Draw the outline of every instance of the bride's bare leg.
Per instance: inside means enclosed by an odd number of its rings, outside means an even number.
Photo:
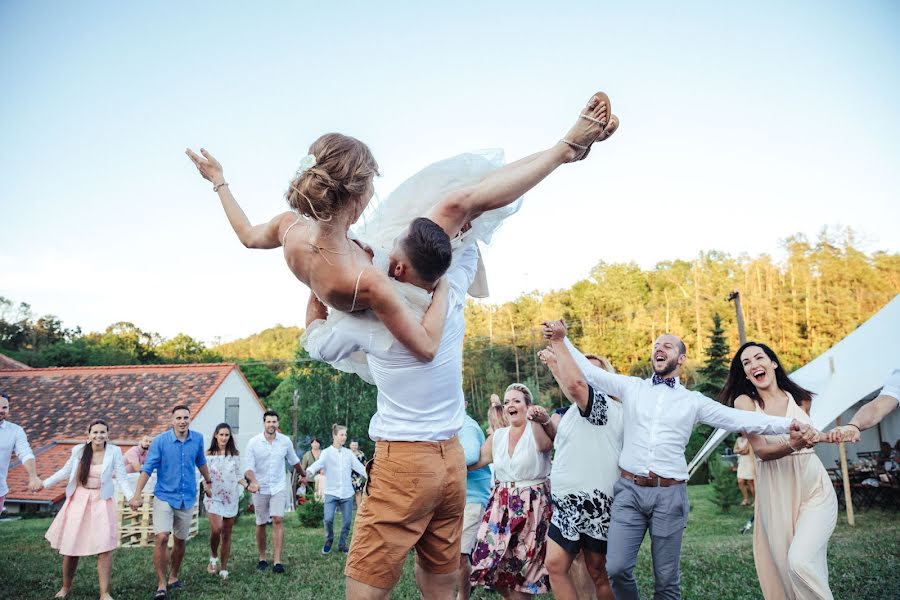
[[[561,141],[552,147],[509,164],[489,175],[476,185],[456,191],[441,202],[430,212],[429,217],[442,226],[451,238],[457,234],[462,226],[482,213],[508,205],[529,191],[562,164],[572,161],[581,152]],[[577,145],[586,147],[601,136],[611,117],[609,101],[605,94],[594,94],[582,112],[592,119],[579,118],[564,138]]]

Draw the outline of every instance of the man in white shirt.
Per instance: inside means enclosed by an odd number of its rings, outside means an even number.
[[[331,337],[320,346],[320,359],[332,362],[358,351],[367,351],[369,368],[378,388],[377,411],[370,421],[369,434],[376,443],[363,502],[358,512],[346,568],[348,599],[386,599],[399,579],[408,550],[417,548],[416,579],[424,598],[449,597],[454,589],[459,562],[462,517],[465,504],[466,467],[463,450],[457,438],[465,414],[462,384],[462,347],[465,327],[464,312],[466,293],[476,274],[478,257],[474,244],[460,251],[446,273],[449,285],[448,312],[442,338],[433,362],[422,362],[397,341],[385,351],[371,347],[371,323],[363,318],[353,320],[349,325],[332,331]],[[392,276],[426,289],[432,289],[451,261],[450,239],[442,229],[429,219],[415,219],[392,252]]]
[[[345,554],[348,550],[347,541],[352,519],[352,511],[355,494],[352,482],[352,472],[365,477],[366,473],[365,468],[352,451],[343,447],[347,437],[346,427],[334,424],[332,430],[333,444],[322,451],[319,458],[307,468],[307,477],[314,477],[319,470],[324,469],[327,474],[325,492],[324,522],[326,537],[321,554],[329,554],[334,541],[333,524],[337,507],[341,510],[342,523],[339,541],[339,551]]]
[[[0,389],[0,513],[2,513],[8,491],[7,474],[13,451],[23,465],[29,475],[29,489],[36,491],[42,489],[42,483],[36,472],[35,457],[28,443],[26,434],[21,427],[7,420],[9,413],[9,398],[7,393]]]
[[[273,573],[285,573],[281,558],[283,539],[283,519],[288,500],[289,486],[285,471],[285,461],[299,472],[305,482],[305,473],[296,454],[291,439],[278,431],[279,418],[277,412],[269,410],[264,413],[264,431],[250,439],[245,450],[245,477],[249,483],[247,489],[253,493],[253,501],[256,518],[256,539],[259,559],[257,570],[264,571],[269,567],[266,558],[267,535],[266,530],[267,524],[271,518],[273,529]]]
[[[681,542],[689,511],[685,481],[689,478],[684,452],[694,426],[701,422],[727,430],[763,434],[791,433],[792,444],[814,445],[819,432],[787,417],[776,417],[730,408],[681,386],[678,378],[687,353],[684,343],[674,335],[664,334],[657,338],[652,349],[651,362],[654,373],[650,380],[610,373],[591,364],[567,341],[565,324],[561,321],[544,322],[544,334],[554,349],[564,345],[576,360],[589,384],[597,391],[620,398],[624,409],[624,440],[619,462],[621,476],[614,488],[614,498],[608,537],[607,572],[617,600],[638,600],[639,596],[633,573],[639,548],[649,528],[655,580],[655,599],[680,599],[680,560]]]
[[[861,432],[878,424],[889,414],[900,406],[900,368],[893,371],[884,384],[878,396],[860,408],[847,425],[835,427],[827,434],[828,441],[835,443],[842,441],[855,443],[859,441]]]

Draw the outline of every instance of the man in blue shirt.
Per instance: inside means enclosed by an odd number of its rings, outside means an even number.
[[[197,499],[197,485],[194,470],[198,468],[205,482],[206,494],[210,493],[211,481],[205,458],[203,435],[189,428],[191,416],[188,406],[179,405],[172,408],[173,428],[155,437],[152,442],[138,480],[134,495],[128,503],[135,512],[143,504],[142,491],[153,472],[157,471],[157,481],[154,489],[153,512],[153,521],[155,537],[154,560],[159,584],[153,599],[159,600],[167,598],[167,588],[183,590],[184,584],[177,578],[185,550],[185,542],[189,535],[193,508]],[[171,557],[171,571],[167,578],[168,542],[170,533],[174,533],[174,542]]]
[[[471,589],[469,578],[471,571],[471,560],[470,555],[475,543],[478,530],[491,493],[492,481],[490,467],[486,466],[467,473],[466,484],[466,503],[464,511],[460,561],[458,600],[468,600]],[[466,413],[458,437],[464,451],[465,461],[468,466],[478,462],[481,448],[485,441],[485,436],[479,424]],[[464,401],[465,408],[468,402]]]

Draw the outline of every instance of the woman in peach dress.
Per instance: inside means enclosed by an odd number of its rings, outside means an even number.
[[[118,485],[127,499],[134,493],[126,472],[121,450],[108,442],[108,426],[103,420],[96,420],[89,427],[88,443],[76,445],[63,468],[42,483],[46,489],[66,479],[66,501],[45,535],[51,546],[63,556],[63,585],[55,597],[64,598],[69,594],[80,557],[96,555],[100,594],[100,600],[112,600],[109,590],[113,551],[118,545],[118,522],[114,497],[114,485]]]
[[[739,349],[732,361],[729,376],[719,399],[740,409],[787,417],[811,425],[807,434],[799,439],[783,435],[747,435],[757,459],[756,472],[755,528],[753,541],[754,557],[759,581],[765,600],[833,600],[828,581],[827,546],[837,521],[837,500],[829,475],[811,447],[825,439],[812,427],[809,413],[813,394],[792,381],[786,374],[774,352],[764,344],[749,341]]]

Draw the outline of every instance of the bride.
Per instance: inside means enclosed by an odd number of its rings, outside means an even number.
[[[431,304],[423,316],[415,312],[397,291],[386,270],[373,265],[373,250],[348,236],[350,226],[357,221],[373,196],[373,177],[378,174],[378,166],[369,148],[357,139],[337,133],[324,134],[311,145],[285,195],[291,210],[281,213],[266,223],[252,225],[228,187],[221,164],[202,147],[199,155],[187,148],[186,153],[203,177],[213,184],[230,224],[245,247],[268,249],[282,247],[287,265],[297,279],[308,286],[316,299],[337,311],[352,312],[370,309],[391,335],[421,360],[432,361],[440,341],[447,312],[447,282],[442,278],[435,287]],[[439,200],[414,200],[405,215],[392,214],[392,222],[405,219],[406,223],[427,210],[425,215],[454,239],[468,223],[477,231],[477,218],[485,212],[506,208],[564,163],[581,160],[588,155],[592,143],[609,138],[618,127],[618,120],[612,113],[609,99],[602,91],[593,95],[566,136],[548,149],[488,172],[486,168],[474,182],[470,163],[466,177],[444,179],[444,183],[467,181],[459,187],[450,186]],[[378,213],[389,214],[390,201]]]

